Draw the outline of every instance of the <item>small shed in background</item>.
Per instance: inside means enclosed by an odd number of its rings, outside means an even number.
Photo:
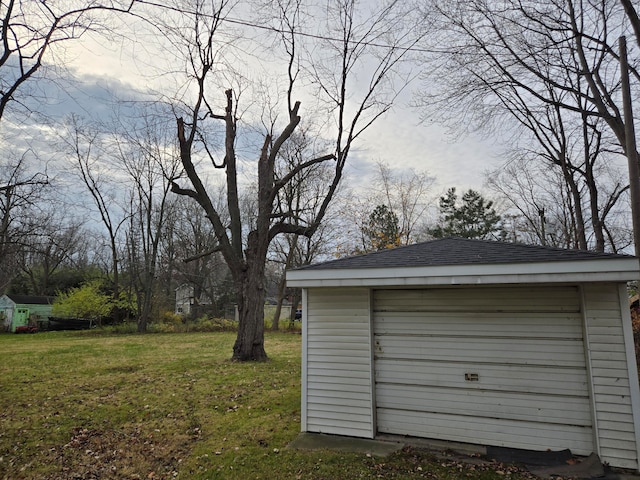
[[[35,326],[41,329],[48,324],[48,317],[52,315],[53,297],[6,294],[0,297],[0,322],[4,327],[4,329],[12,332],[16,332],[16,327],[27,326]]]
[[[640,263],[637,257],[455,238],[449,238],[308,266],[287,272],[287,286],[303,288],[302,431],[373,438],[382,433],[542,451],[568,449],[581,456],[596,452],[603,461],[613,466],[638,470],[640,445],[640,395],[626,282],[640,278]]]

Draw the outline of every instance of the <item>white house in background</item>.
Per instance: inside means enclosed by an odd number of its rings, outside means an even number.
[[[179,315],[185,316],[189,316],[191,314],[192,308],[195,302],[194,291],[194,286],[190,284],[182,284],[176,288],[175,309],[175,313]]]
[[[287,286],[303,288],[302,431],[375,438],[378,434],[396,434],[478,444],[538,450],[571,449],[576,455],[595,453],[612,466],[638,470],[640,442],[640,397],[626,282],[640,278],[640,263],[636,257],[454,238],[449,238],[313,265],[287,272]]]
[[[195,298],[195,289],[193,284],[185,283],[176,288],[175,313],[184,316],[189,316],[194,313],[194,306],[199,305],[211,305],[211,301],[208,296],[202,293],[198,299]]]

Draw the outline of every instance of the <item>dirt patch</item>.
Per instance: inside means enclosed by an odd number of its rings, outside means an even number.
[[[77,479],[89,480],[94,479],[171,479],[177,477],[178,469],[186,449],[175,449],[176,441],[165,442],[161,436],[142,432],[139,428],[128,431],[103,431],[78,427],[73,429],[70,441],[63,446],[51,448],[48,453],[55,464],[59,466],[59,472],[43,476],[46,480]],[[184,447],[190,441],[186,436]]]

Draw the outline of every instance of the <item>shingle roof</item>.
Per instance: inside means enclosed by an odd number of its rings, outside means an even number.
[[[48,305],[53,304],[54,297],[44,296],[24,295],[6,294],[15,304],[24,305]]]
[[[624,258],[633,258],[632,256],[607,253],[602,253],[579,250],[571,250],[542,246],[536,246],[494,241],[457,238],[445,238],[352,257],[348,257],[302,267],[298,270],[329,269],[345,269],[415,267],[428,266],[463,265],[574,261]]]

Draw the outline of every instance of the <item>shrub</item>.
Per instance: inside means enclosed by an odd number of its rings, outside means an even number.
[[[151,324],[148,328],[150,332],[157,333],[175,333],[179,331],[185,331],[179,327],[181,326],[174,323],[155,323]]]
[[[182,316],[175,313],[171,311],[163,311],[160,315],[159,321],[161,324],[180,325],[184,324],[186,320]]]
[[[164,312],[158,321],[154,322],[149,325],[148,331],[154,333],[174,333],[197,332],[212,332],[237,331],[237,323],[233,320],[204,316],[192,321],[185,321],[181,316],[173,314],[169,312]]]
[[[98,329],[94,330],[88,330],[84,332],[94,333],[117,334],[130,334],[137,333],[137,322],[123,322],[115,325],[104,326]]]
[[[237,324],[234,320],[230,320],[223,318],[210,318],[206,316],[200,318],[188,325],[190,331],[203,332],[237,331]]]
[[[79,287],[70,289],[67,293],[59,293],[53,305],[52,312],[54,316],[86,318],[93,319],[98,319],[108,316],[113,308],[113,304],[110,296],[101,292],[101,281],[91,281]]]

